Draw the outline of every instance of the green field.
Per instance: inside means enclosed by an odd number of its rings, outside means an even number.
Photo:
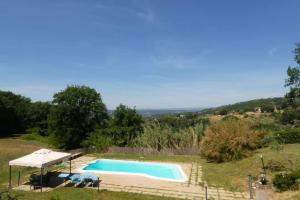
[[[242,160],[217,164],[218,163],[210,163],[197,156],[175,155],[177,156],[157,155],[125,154],[114,154],[110,153],[94,154],[93,155],[98,157],[109,158],[143,160],[164,161],[169,162],[185,162],[189,163],[194,162],[198,162],[202,165],[203,173],[203,179],[207,181],[208,185],[213,186],[222,187],[227,190],[236,191],[243,191],[247,190],[247,174],[258,175],[261,170],[261,161],[259,156],[263,155],[266,164],[269,160],[274,160],[282,162],[285,166],[289,167],[289,159],[296,160],[296,167],[300,167],[300,144],[288,144],[290,145],[285,145],[283,151],[278,152],[267,148],[257,150],[253,155]],[[127,199],[170,199],[160,197],[137,194],[128,193],[103,191],[99,193],[92,189],[72,188],[61,188],[44,194],[29,192],[18,192],[14,191],[14,194],[18,194],[23,195],[18,199],[56,199],[56,196],[60,196],[60,199]],[[0,185],[2,190],[7,187],[8,181],[8,161],[31,152],[45,146],[41,143],[16,139],[0,139]],[[23,167],[21,168],[13,167],[13,183],[16,184],[17,180],[17,171],[21,169],[22,177],[22,181],[27,180],[30,172],[38,170],[36,169]],[[296,199],[300,194],[297,193],[292,197]],[[268,173],[269,178],[273,175],[268,172]]]

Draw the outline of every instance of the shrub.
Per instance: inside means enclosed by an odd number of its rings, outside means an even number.
[[[276,139],[281,142],[284,143],[300,143],[300,129],[298,128],[296,129],[292,129],[288,130],[280,131],[274,133]]]
[[[221,120],[225,121],[228,120],[226,121],[230,120],[234,120],[237,121],[240,119],[237,117],[232,115],[228,115],[226,116]]]
[[[222,115],[227,115],[229,111],[228,110],[224,108],[225,109],[220,110],[219,114]]]
[[[201,155],[211,161],[220,162],[240,159],[248,155],[250,151],[256,148],[260,145],[260,140],[263,134],[252,129],[247,121],[239,119],[239,120],[224,120],[212,123],[206,131],[201,144]]]
[[[298,184],[297,179],[299,179],[300,178],[300,174],[299,171],[297,172],[287,172],[275,174],[273,178],[273,184],[277,189],[277,190],[281,192],[284,191],[291,190],[295,190],[298,188]]]
[[[134,144],[135,147],[143,147],[155,149],[159,151],[166,149],[176,149],[176,150],[189,148],[198,149],[200,145],[200,141],[203,135],[207,125],[207,122],[203,121],[203,122],[187,128],[183,128],[177,129],[167,125],[162,125],[159,123],[149,122],[144,125],[144,129],[142,134],[135,139]]]
[[[89,134],[87,138],[82,142],[82,146],[83,146],[89,149],[88,150],[93,152],[96,151],[96,152],[107,151],[109,147],[111,144],[111,138],[110,138],[104,134],[103,135],[103,130],[97,130]]]
[[[271,171],[272,172],[278,171],[282,171],[286,169],[285,167],[281,162],[273,160],[269,160],[266,165],[265,168]]]

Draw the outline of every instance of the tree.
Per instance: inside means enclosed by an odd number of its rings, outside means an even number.
[[[54,144],[60,148],[69,149],[78,148],[83,140],[87,137],[89,133],[94,131],[97,128],[102,128],[106,126],[108,118],[108,115],[106,107],[102,101],[100,94],[93,89],[86,86],[79,86],[73,85],[69,86],[64,90],[55,94],[54,96],[53,105],[50,110],[50,114],[48,120],[49,128],[52,136],[54,140]]]
[[[228,114],[228,110],[224,108],[225,109],[223,109],[218,113],[221,115],[227,115]]]
[[[284,111],[283,115],[282,116],[282,121],[285,122],[289,122],[293,124],[298,121],[299,121],[300,117],[300,43],[297,43],[294,51],[295,55],[294,60],[295,58],[295,62],[299,65],[293,67],[289,66],[287,71],[288,79],[287,77],[285,87],[290,87],[290,89],[289,93],[287,93],[285,97],[288,105]]]
[[[33,102],[29,107],[27,115],[28,115],[28,126],[31,128],[35,128],[39,129],[41,135],[46,135],[47,131],[48,125],[47,119],[50,112],[51,104],[48,102]]]
[[[8,91],[0,91],[0,136],[5,136],[9,135],[13,133],[22,132],[25,130],[28,125],[27,113],[29,105],[31,100],[28,98],[13,93]]]
[[[120,104],[116,109],[113,114],[113,117],[110,124],[110,132],[113,139],[116,145],[122,146],[126,146],[132,144],[133,140],[143,131],[142,123],[143,125],[143,120],[142,116],[137,113],[135,108],[130,108],[124,105]]]

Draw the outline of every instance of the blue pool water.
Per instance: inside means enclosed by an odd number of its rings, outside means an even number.
[[[83,168],[84,171],[90,171],[108,173],[125,173],[142,175],[163,180],[184,181],[186,180],[186,178],[182,171],[180,165],[170,164],[154,163],[146,162],[124,161],[119,160],[101,159],[102,160],[98,160],[95,162],[90,164]]]

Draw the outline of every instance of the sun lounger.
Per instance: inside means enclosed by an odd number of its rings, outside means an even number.
[[[100,184],[101,180],[100,181],[99,177],[95,176],[92,176],[90,179],[92,183],[93,188],[94,186],[98,186]]]
[[[69,177],[71,182],[72,183],[76,186],[78,186],[84,183],[85,179],[81,176],[79,175],[81,174],[75,174]]]

